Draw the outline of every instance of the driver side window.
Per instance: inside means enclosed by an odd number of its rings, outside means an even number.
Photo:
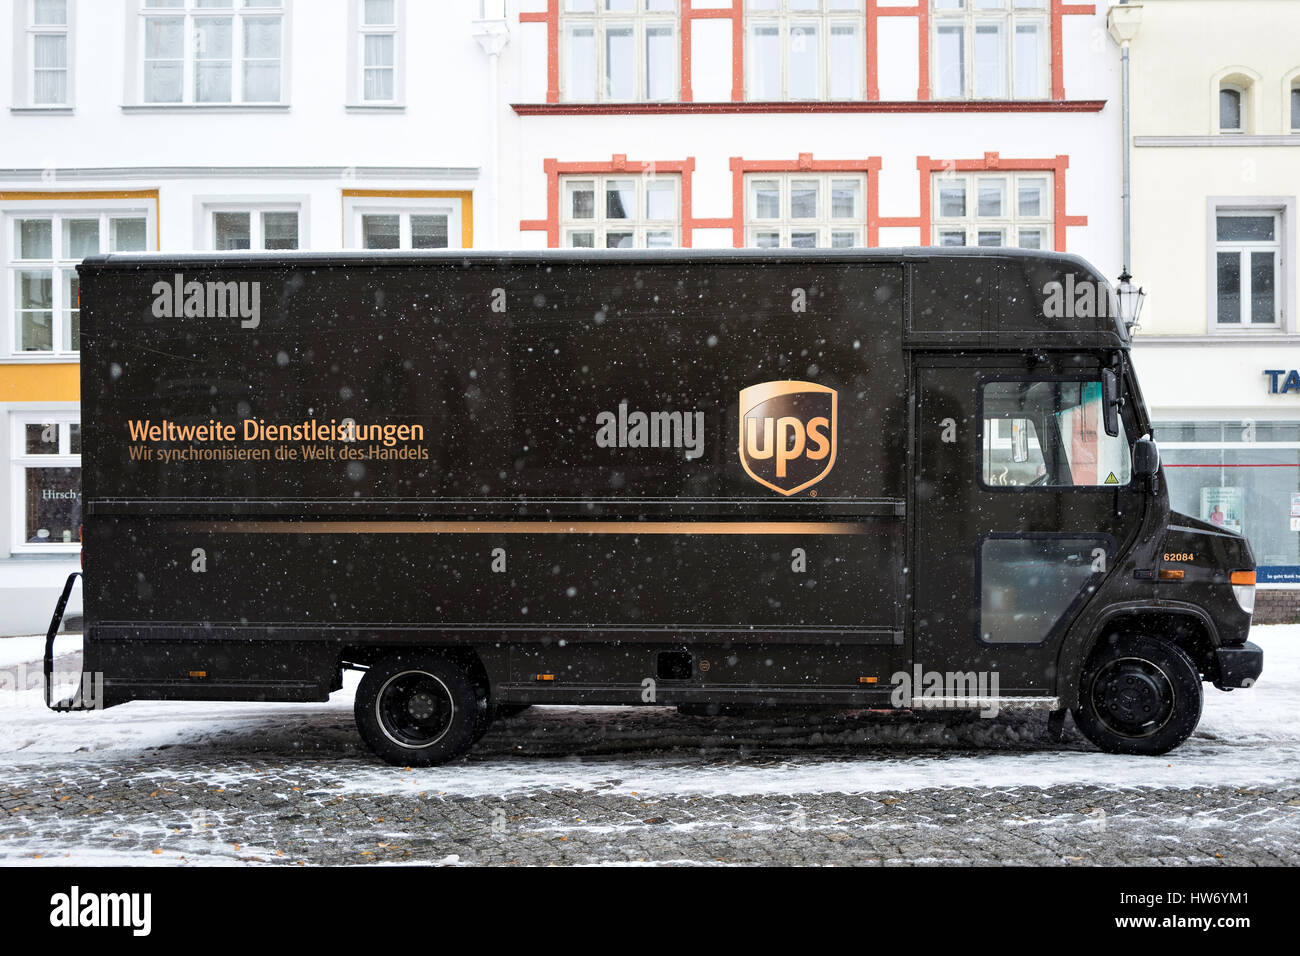
[[[1020,380],[986,382],[982,387],[983,428],[982,437],[982,482],[989,487],[1083,487],[1128,485],[1131,479],[1131,457],[1122,419],[1117,437],[1105,434],[1102,389],[1100,380]]]

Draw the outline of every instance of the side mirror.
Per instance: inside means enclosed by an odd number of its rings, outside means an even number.
[[[1133,451],[1133,470],[1135,474],[1150,478],[1158,474],[1160,466],[1160,459],[1158,447],[1151,438],[1144,436],[1135,443]]]
[[[1106,368],[1101,371],[1102,380],[1103,416],[1105,431],[1108,436],[1115,437],[1119,435],[1119,406],[1120,400],[1117,374],[1111,369]]]
[[[1012,456],[1013,462],[1021,463],[1029,461],[1029,443],[1028,439],[1029,429],[1029,422],[1024,419],[1012,419],[1011,424],[1011,434]]]

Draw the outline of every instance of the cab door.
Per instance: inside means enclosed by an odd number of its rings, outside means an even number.
[[[925,672],[978,672],[1000,696],[1055,696],[1055,665],[1066,628],[1114,566],[1140,526],[1144,500],[1131,476],[1132,417],[1122,413],[1118,437],[1105,434],[1100,357],[1077,355],[1032,363],[1022,355],[969,357],[935,355],[916,358],[916,454],[913,477],[913,625],[915,660]]]

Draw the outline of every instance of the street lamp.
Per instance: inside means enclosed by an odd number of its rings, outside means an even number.
[[[1134,286],[1127,268],[1126,267],[1118,278],[1118,285],[1116,289],[1120,317],[1124,322],[1130,335],[1136,330],[1140,329],[1139,317],[1146,295],[1144,288]]]

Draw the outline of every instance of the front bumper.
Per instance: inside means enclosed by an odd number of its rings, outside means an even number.
[[[1221,690],[1249,687],[1254,684],[1262,672],[1263,660],[1263,649],[1249,641],[1240,645],[1222,646],[1215,650],[1217,673],[1213,682],[1215,687]]]

